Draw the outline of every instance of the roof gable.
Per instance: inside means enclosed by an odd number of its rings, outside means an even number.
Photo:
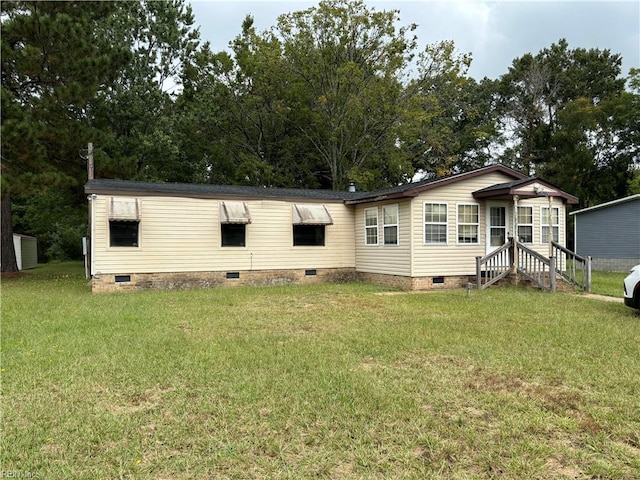
[[[367,203],[392,199],[415,197],[425,191],[466,180],[472,178],[496,172],[502,173],[516,180],[528,179],[528,177],[517,171],[503,165],[493,165],[468,172],[411,183],[398,186],[387,189],[364,193],[357,198],[345,201],[348,204]]]
[[[528,177],[515,181],[493,185],[477,191],[473,192],[474,199],[509,199],[515,196],[522,198],[548,197],[561,198],[568,204],[578,204],[578,198],[565,192],[551,184],[545,181],[535,177]]]

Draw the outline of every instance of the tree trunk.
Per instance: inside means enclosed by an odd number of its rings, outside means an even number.
[[[0,234],[1,248],[1,260],[0,258],[2,272],[17,272],[18,268],[13,240],[12,214],[11,209],[11,199],[10,195],[6,194],[1,196],[0,215],[1,230]]]

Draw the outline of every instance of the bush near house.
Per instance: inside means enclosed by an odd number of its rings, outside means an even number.
[[[2,432],[3,471],[48,478],[495,478],[638,478],[640,471],[640,414],[638,410],[640,317],[623,305],[566,293],[551,294],[529,289],[493,288],[467,296],[464,290],[408,294],[360,284],[218,289],[91,295],[79,264],[48,265],[2,283]]]

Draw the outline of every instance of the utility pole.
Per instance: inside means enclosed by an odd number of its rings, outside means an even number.
[[[93,180],[94,178],[94,164],[93,147],[93,143],[89,141],[88,145],[87,166],[87,170],[88,180]]]

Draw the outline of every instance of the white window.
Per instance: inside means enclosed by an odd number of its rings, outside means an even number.
[[[379,244],[378,235],[378,207],[374,208],[369,208],[364,210],[365,220],[365,244],[374,246]]]
[[[549,215],[549,207],[541,207],[541,243],[549,243],[549,237],[552,232],[552,240],[559,243],[559,208],[555,207],[551,208],[551,219]]]
[[[447,244],[447,232],[448,228],[447,221],[447,204],[433,203],[424,203],[424,220],[425,224],[424,235],[424,244]]]
[[[458,244],[479,244],[479,205],[475,204],[459,204],[457,207],[457,232]]]
[[[517,222],[518,224],[517,229],[518,241],[524,243],[533,243],[533,207],[529,206],[518,206],[517,215]]]
[[[398,204],[385,206],[383,208],[383,233],[384,245],[398,245],[399,233],[399,213]]]

